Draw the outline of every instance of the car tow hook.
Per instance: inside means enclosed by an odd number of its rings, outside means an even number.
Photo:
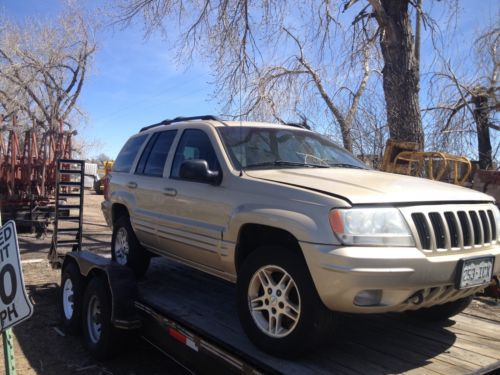
[[[415,293],[410,297],[408,298],[408,302],[412,303],[416,305],[420,305],[423,302],[424,298],[422,291],[420,290]]]

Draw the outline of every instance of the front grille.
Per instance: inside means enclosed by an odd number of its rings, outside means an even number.
[[[460,250],[475,249],[489,246],[494,244],[497,240],[496,225],[491,205],[485,204],[469,205],[452,205],[412,207],[406,207],[401,210],[407,219],[414,234],[418,247],[422,250],[428,252],[440,252],[452,250]]]

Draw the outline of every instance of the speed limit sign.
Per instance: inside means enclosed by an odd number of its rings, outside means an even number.
[[[14,221],[10,221],[0,228],[0,332],[16,325],[29,318],[33,312],[33,308],[26,294],[22,272],[19,253],[19,247],[17,238],[16,227]]]

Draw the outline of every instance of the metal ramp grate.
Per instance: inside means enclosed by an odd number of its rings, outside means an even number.
[[[59,159],[57,163],[56,180],[56,191],[55,216],[51,248],[48,257],[52,267],[57,268],[61,266],[65,254],[69,251],[80,251],[82,242],[83,218],[84,192],[84,181],[85,161],[81,160]]]

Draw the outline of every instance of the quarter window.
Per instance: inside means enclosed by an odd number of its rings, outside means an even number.
[[[213,147],[207,134],[201,130],[195,129],[189,129],[184,131],[178,145],[172,166],[171,177],[178,178],[180,177],[180,168],[183,162],[187,160],[191,160],[195,159],[206,160],[210,169],[215,171],[219,171],[220,167]]]
[[[147,138],[147,134],[143,134],[129,139],[123,147],[117,157],[113,167],[113,172],[129,172],[136,157],[142,145]]]

